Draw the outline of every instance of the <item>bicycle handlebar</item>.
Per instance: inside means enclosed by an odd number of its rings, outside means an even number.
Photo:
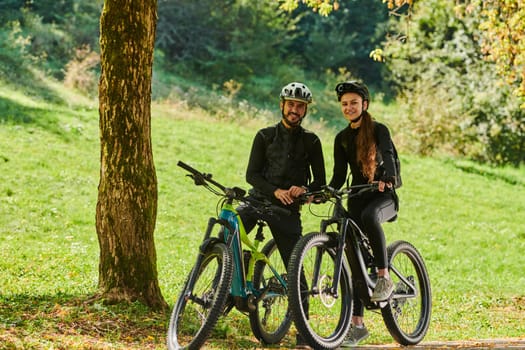
[[[303,194],[299,197],[299,201],[303,203],[311,202],[317,204],[321,204],[326,202],[333,198],[342,199],[345,195],[351,198],[362,194],[365,192],[377,191],[378,187],[378,183],[373,183],[371,184],[355,185],[339,190],[338,190],[326,185],[321,190],[315,191],[307,192]]]
[[[223,185],[212,179],[212,174],[202,173],[189,165],[181,161],[178,161],[177,165],[191,173],[190,177],[194,180],[195,185],[205,185],[208,183],[213,185],[220,189],[226,196],[235,199],[239,199],[244,197],[246,191],[238,187],[229,188]]]
[[[291,214],[290,210],[273,204],[267,200],[260,200],[250,197],[246,197],[246,191],[238,187],[229,188],[212,179],[212,174],[203,173],[181,161],[178,161],[177,165],[192,174],[190,176],[194,181],[195,185],[200,186],[200,185],[207,186],[210,184],[221,190],[226,197],[248,203],[256,210],[263,212],[278,213],[287,216]],[[209,187],[208,189],[217,194],[219,194]]]
[[[273,204],[268,200],[259,200],[252,197],[246,197],[242,199],[242,201],[247,202],[249,202],[256,210],[260,210],[262,212],[278,213],[282,215],[287,216],[291,215],[291,211],[287,209]]]

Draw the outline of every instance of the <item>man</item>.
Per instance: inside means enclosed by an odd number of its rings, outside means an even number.
[[[306,85],[296,82],[292,82],[282,88],[280,95],[280,107],[282,115],[281,121],[275,125],[259,130],[254,138],[246,174],[246,181],[254,187],[250,190],[250,195],[257,198],[266,199],[289,210],[291,215],[275,213],[261,217],[268,225],[278,248],[283,262],[287,267],[293,248],[302,235],[302,228],[300,214],[300,204],[295,199],[308,190],[316,191],[326,184],[324,161],[321,142],[317,135],[304,129],[301,124],[307,113],[308,104],[312,102],[312,94]],[[258,218],[251,212],[239,208],[239,212],[247,232],[252,230]],[[299,334],[297,340],[297,349],[303,349],[307,348]]]

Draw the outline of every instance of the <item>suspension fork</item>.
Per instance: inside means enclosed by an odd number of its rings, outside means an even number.
[[[199,252],[197,256],[196,260],[190,273],[186,286],[188,289],[186,292],[186,297],[190,297],[189,293],[191,293],[192,287],[195,283],[198,273],[197,267],[200,267],[206,251],[209,246],[214,244],[220,240],[210,238],[213,227],[220,222],[217,218],[212,217],[208,220],[208,224],[204,236],[203,240],[199,248]]]
[[[342,268],[343,266],[344,252],[346,243],[346,236],[348,225],[348,221],[344,219],[332,219],[328,220],[323,220],[321,224],[321,232],[326,234],[326,229],[330,224],[336,223],[340,234],[336,237],[338,241],[334,263],[333,281],[329,292],[334,298],[338,298],[338,286],[340,282]],[[320,269],[322,257],[324,250],[322,251],[318,250],[317,252],[315,265],[314,276],[314,281],[318,281],[320,276]]]

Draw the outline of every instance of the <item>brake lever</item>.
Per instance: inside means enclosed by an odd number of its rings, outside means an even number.
[[[206,178],[200,174],[189,174],[185,175],[193,179],[195,185],[199,186],[201,185],[205,185],[206,183]]]

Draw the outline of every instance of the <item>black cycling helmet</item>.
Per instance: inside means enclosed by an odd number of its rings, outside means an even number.
[[[292,100],[297,101],[304,102],[308,104],[312,102],[312,94],[308,87],[305,84],[297,82],[292,82],[283,87],[280,94],[280,100]]]
[[[356,93],[362,97],[363,101],[370,101],[369,91],[366,85],[358,81],[348,81],[337,84],[335,90],[337,94],[338,100],[339,102],[342,96],[346,93],[353,92],[351,93]]]

